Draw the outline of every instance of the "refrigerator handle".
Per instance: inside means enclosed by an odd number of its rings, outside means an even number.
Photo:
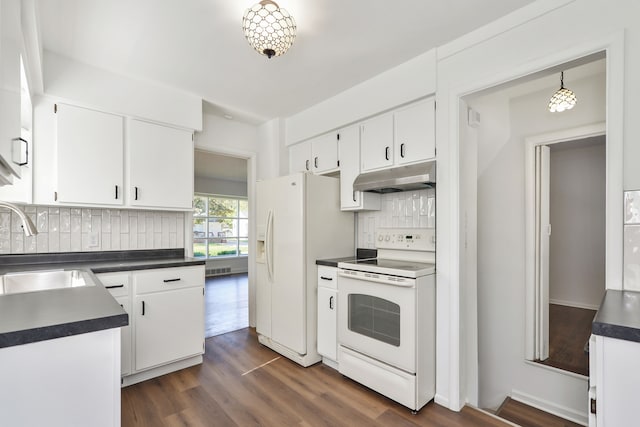
[[[266,258],[268,277],[270,282],[273,282],[272,261],[272,238],[273,216],[273,211],[269,209],[267,220],[265,240],[266,251]]]

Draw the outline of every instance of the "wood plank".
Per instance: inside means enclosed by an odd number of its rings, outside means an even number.
[[[415,415],[407,408],[345,377],[323,364],[303,368],[258,343],[255,329],[246,329],[206,339],[206,351],[203,364],[124,388],[122,392],[122,426],[172,427],[177,426],[299,426],[304,427],[327,426],[422,426],[455,427],[468,426],[501,427],[507,424],[475,409],[466,407],[460,412],[454,412],[431,402]],[[260,366],[278,357],[275,362]]]
[[[496,414],[500,417],[525,427],[580,427],[580,425],[543,411],[507,397]]]

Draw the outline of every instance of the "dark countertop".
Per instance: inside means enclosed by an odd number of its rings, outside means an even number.
[[[338,258],[324,259],[316,260],[316,265],[320,265],[332,267],[337,267],[339,262],[347,262],[352,261],[356,259],[362,259],[375,258],[377,255],[377,250],[373,249],[368,249],[358,248],[355,256],[342,257]]]
[[[592,334],[625,340],[629,341],[640,342],[640,292],[629,291],[607,290],[599,309],[592,323]]]
[[[206,264],[204,260],[184,257],[184,249],[117,251],[22,255],[0,255],[0,274],[12,272],[60,269],[79,269],[88,271],[91,278],[96,282],[95,286],[76,287],[25,293],[0,295],[0,348],[125,326],[129,324],[128,315],[104,287],[94,273],[101,273],[175,267]]]

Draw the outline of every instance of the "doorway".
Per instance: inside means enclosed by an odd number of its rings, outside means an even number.
[[[244,328],[249,326],[249,290],[248,269],[250,217],[248,195],[248,163],[246,158],[224,155],[201,150],[194,150],[194,180],[193,247],[192,252],[194,257],[205,259],[205,334],[207,338]]]
[[[559,66],[461,98],[460,145],[464,167],[461,181],[465,182],[464,203],[475,203],[465,207],[465,226],[477,233],[477,246],[473,248],[473,234],[465,234],[465,257],[460,260],[468,274],[462,278],[471,291],[464,296],[470,301],[477,300],[477,305],[469,304],[470,312],[476,307],[477,343],[477,366],[473,367],[473,359],[467,359],[469,372],[477,372],[477,383],[468,382],[472,393],[475,386],[477,395],[469,399],[480,407],[495,410],[509,397],[577,422],[586,421],[587,377],[542,365],[525,356],[533,351],[533,334],[530,341],[528,335],[530,299],[528,281],[530,271],[528,241],[529,229],[527,225],[530,205],[527,192],[529,169],[533,169],[526,160],[528,137],[554,132],[561,134],[566,130],[604,121],[606,116],[606,60],[603,53],[575,64]],[[550,113],[547,108],[550,98],[560,85],[560,73],[563,69],[565,85],[578,95],[578,104],[575,109],[562,113]]]
[[[561,136],[553,133],[527,139],[528,161],[534,161],[535,181],[535,208],[534,275],[536,302],[534,328],[534,354],[526,357],[539,363],[587,377],[589,373],[588,356],[585,347],[591,332],[591,323],[605,291],[606,189],[606,146],[605,123],[587,127],[565,130]],[[571,134],[577,135],[575,139],[570,138]]]

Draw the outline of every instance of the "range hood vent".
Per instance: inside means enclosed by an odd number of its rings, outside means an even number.
[[[426,189],[435,187],[435,160],[417,164],[405,166],[400,166],[384,170],[363,173],[358,176],[354,182],[353,187],[354,191],[365,191],[383,194],[393,192]]]

